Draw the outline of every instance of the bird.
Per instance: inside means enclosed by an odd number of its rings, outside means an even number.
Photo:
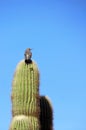
[[[25,57],[25,63],[28,64],[32,62],[31,57],[32,59],[32,54],[31,50],[33,50],[31,48],[27,48],[25,51],[24,55]]]

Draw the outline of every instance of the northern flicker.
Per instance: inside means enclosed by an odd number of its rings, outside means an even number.
[[[31,57],[32,57],[32,53],[31,50],[33,49],[27,48],[25,51],[25,55],[24,53],[25,59],[25,63],[28,64],[32,62]]]

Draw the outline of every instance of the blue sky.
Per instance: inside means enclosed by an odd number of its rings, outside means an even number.
[[[0,67],[0,93],[1,91],[0,98],[0,130],[5,130],[9,129],[10,123],[12,117],[11,112],[11,101],[10,97],[11,93],[11,87],[13,75],[15,69],[17,64],[20,60],[24,58],[24,52],[27,47],[33,48],[32,53],[33,51],[33,59],[37,62],[40,72],[40,95],[48,95],[52,102],[54,113],[54,130],[86,130],[86,1],[84,0],[42,0],[44,1],[38,0],[30,0],[32,1],[24,0],[2,0],[0,3],[0,62],[1,60]]]

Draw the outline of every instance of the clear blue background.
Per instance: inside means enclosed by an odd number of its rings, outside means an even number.
[[[20,60],[24,58],[24,52],[27,47],[33,48],[32,53],[33,51],[33,59],[37,62],[40,72],[40,94],[49,96],[52,102],[54,113],[54,130],[86,130],[86,1],[84,0],[5,0],[1,0],[0,3],[0,130],[8,130],[10,125],[11,117],[12,119],[11,110],[11,101],[10,97],[11,93],[11,85],[13,77],[13,74],[17,64]]]

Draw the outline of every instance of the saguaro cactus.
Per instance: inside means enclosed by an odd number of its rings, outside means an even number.
[[[53,115],[52,106],[49,99],[45,96],[40,96],[39,93],[39,73],[38,68],[36,63],[31,59],[32,57],[31,49],[29,47],[25,52],[25,60],[20,61],[17,66],[14,75],[12,85],[12,91],[11,95],[12,105],[12,119],[11,124],[9,130],[53,130]]]
[[[12,114],[13,118],[10,126],[10,130],[39,130],[40,128],[39,113],[40,115],[40,106],[39,89],[39,73],[38,68],[35,62],[33,60],[30,64],[26,64],[24,60],[22,60],[17,66],[16,71],[15,71],[13,80],[12,85],[12,92],[11,96],[12,102]]]
[[[24,60],[22,61],[18,64],[15,72],[13,81],[12,86],[12,112],[13,116],[18,115],[24,114],[25,115],[32,115],[36,116],[39,115],[39,110],[40,112],[39,107],[39,73],[38,68],[35,62],[31,62],[33,63],[26,65],[28,64],[25,64]]]
[[[40,114],[40,118],[41,130],[53,130],[53,114],[52,105],[48,97],[46,96],[41,96],[40,99],[40,111],[41,109]]]

